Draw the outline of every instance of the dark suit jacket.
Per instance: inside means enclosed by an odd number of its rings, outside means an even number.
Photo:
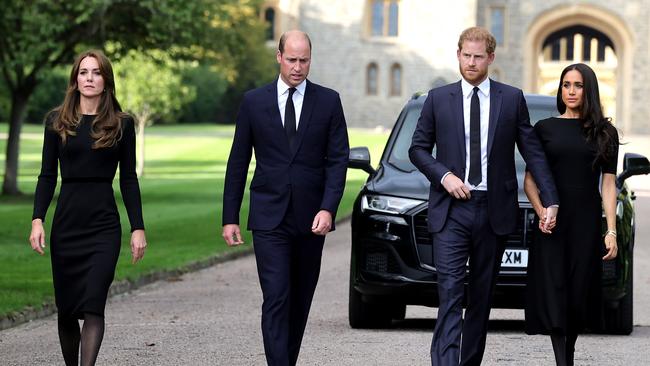
[[[521,90],[495,81],[490,80],[490,109],[487,154],[488,213],[492,229],[498,235],[507,235],[515,230],[518,211],[518,184],[516,176],[514,153],[515,142],[540,190],[541,200],[545,207],[559,203],[557,192],[541,145],[530,123],[527,106]],[[424,105],[414,134],[409,152],[410,160],[431,182],[428,217],[430,232],[438,232],[443,229],[452,198],[439,181],[448,170],[464,181],[466,166],[466,156],[462,90],[460,81],[430,91]],[[432,148],[437,144],[436,157],[432,157]]]
[[[347,130],[341,102],[337,92],[307,81],[304,98],[293,149],[290,148],[280,115],[277,98],[277,80],[269,85],[247,92],[240,107],[236,123],[236,128],[226,172],[223,202],[223,224],[238,224],[240,208],[243,197],[248,169],[253,148],[255,152],[256,164],[254,175],[250,185],[250,202],[248,222],[248,230],[270,230],[276,228],[284,218],[288,205],[292,201],[297,227],[304,232],[310,232],[313,220],[317,212],[322,209],[329,211],[335,217],[344,189],[349,151]]]

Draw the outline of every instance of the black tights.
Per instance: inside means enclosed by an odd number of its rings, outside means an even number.
[[[96,361],[103,337],[104,331],[104,320],[103,316],[85,313],[83,327],[80,332],[79,322],[76,318],[59,316],[58,321],[58,331],[63,355],[66,366],[75,366],[79,365],[79,349],[81,344],[81,366],[93,366]]]
[[[551,340],[554,352],[556,363],[557,366],[574,366],[574,358],[575,344],[577,340],[578,335],[574,333],[570,333],[566,335],[558,333],[553,333],[551,336]]]

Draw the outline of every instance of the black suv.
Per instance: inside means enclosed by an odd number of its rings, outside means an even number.
[[[429,182],[409,160],[408,150],[426,95],[414,95],[400,113],[376,170],[371,166],[369,152],[366,147],[351,148],[349,167],[365,170],[370,175],[355,201],[351,223],[352,229],[352,243],[349,288],[349,322],[352,328],[367,328],[388,326],[392,319],[400,320],[405,317],[406,305],[439,306],[436,284],[437,276],[433,263],[432,240],[427,228],[427,205]],[[618,255],[615,260],[603,262],[603,287],[605,315],[602,332],[617,334],[631,334],[633,322],[633,287],[632,283],[634,236],[634,193],[629,190],[624,182],[630,176],[650,173],[650,163],[642,155],[626,153],[623,162],[623,172],[617,177],[618,195],[617,211]],[[529,246],[532,240],[532,231],[535,212],[520,188],[517,231],[508,237],[496,286],[493,307],[500,308],[523,308]],[[554,97],[537,95],[525,95],[532,122],[558,115]],[[516,152],[519,187],[523,187],[524,161]],[[607,227],[603,217],[603,230]]]

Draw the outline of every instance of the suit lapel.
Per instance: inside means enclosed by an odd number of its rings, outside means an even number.
[[[317,98],[316,90],[312,84],[308,79],[307,81],[300,117],[298,125],[297,133],[295,137],[296,141],[293,145],[292,154],[292,158],[299,149],[306,131],[309,127],[309,123]]]
[[[455,121],[458,145],[462,163],[461,166],[465,166],[466,157],[465,134],[464,124],[463,101],[463,96],[462,91],[461,82],[459,81],[456,86],[454,91],[449,94],[451,94],[450,105],[452,113],[453,120]]]
[[[271,140],[278,141],[281,146],[286,150],[288,155],[290,153],[290,149],[287,136],[283,125],[281,115],[279,109],[277,91],[277,82],[268,85],[267,90],[269,94],[268,97],[270,102],[267,108],[267,113],[269,118],[269,122],[272,131],[277,136]]]
[[[502,101],[502,92],[498,85],[490,80],[490,108],[489,123],[488,138],[487,155],[489,159],[493,144],[496,130],[499,118],[501,105]]]

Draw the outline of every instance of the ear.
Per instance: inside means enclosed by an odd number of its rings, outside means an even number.
[[[280,64],[282,59],[282,55],[280,51],[278,50],[276,54],[276,58],[278,63]]]
[[[495,58],[495,54],[494,52],[489,54],[488,55],[488,64],[491,65]]]

